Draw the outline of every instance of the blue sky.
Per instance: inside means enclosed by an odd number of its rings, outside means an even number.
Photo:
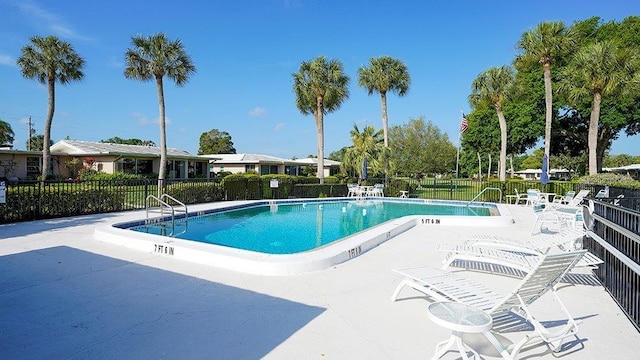
[[[422,116],[448,134],[451,141],[457,144],[461,110],[469,112],[468,97],[472,81],[487,68],[511,63],[518,52],[516,44],[522,33],[543,21],[564,21],[567,25],[596,15],[609,22],[640,14],[640,3],[636,0],[611,0],[461,1],[264,0],[244,1],[152,1],[0,0],[0,118],[10,123],[16,135],[15,149],[26,149],[27,119],[30,115],[38,134],[42,135],[47,105],[47,89],[36,81],[23,78],[15,61],[32,35],[55,35],[70,43],[86,61],[83,81],[56,87],[56,108],[51,137],[56,141],[66,138],[94,141],[116,137],[159,141],[157,94],[154,83],[128,80],[123,76],[125,50],[131,46],[131,36],[165,32],[170,39],[181,39],[198,70],[184,87],[177,87],[170,82],[165,82],[168,146],[197,153],[200,134],[215,128],[229,133],[239,153],[260,153],[285,158],[315,156],[317,147],[314,119],[299,112],[292,89],[292,74],[298,71],[300,63],[321,56],[340,60],[350,79],[350,96],[340,109],[325,116],[325,155],[351,144],[349,133],[353,125],[381,127],[380,95],[368,96],[366,90],[357,86],[357,69],[368,64],[370,58],[386,55],[402,60],[408,67],[412,80],[409,92],[404,98],[391,93],[388,97],[389,125],[398,125]],[[639,135],[629,138],[624,135],[613,143],[611,154],[640,154],[633,142],[639,141]]]

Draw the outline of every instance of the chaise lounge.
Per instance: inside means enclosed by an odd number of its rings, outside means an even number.
[[[507,347],[501,344],[491,331],[484,332],[484,336],[488,339],[504,359],[515,359],[524,346],[542,342],[555,352],[560,351],[565,340],[571,337],[577,337],[578,322],[573,319],[556,293],[556,286],[567,273],[575,266],[587,250],[576,251],[539,256],[538,262],[513,290],[506,294],[502,294],[492,290],[484,285],[461,276],[459,272],[452,272],[427,266],[393,270],[404,277],[392,295],[391,300],[396,301],[401,290],[406,286],[410,287],[424,294],[436,301],[445,301],[462,303],[482,310],[495,318],[510,312],[527,320],[534,328],[534,333],[526,336],[521,340]],[[551,331],[540,323],[533,315],[529,306],[548,291],[552,293],[567,317],[567,324],[555,331]]]

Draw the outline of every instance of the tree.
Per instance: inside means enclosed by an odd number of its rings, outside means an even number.
[[[567,93],[569,100],[575,104],[586,98],[592,98],[588,132],[588,161],[589,175],[597,174],[601,167],[598,161],[598,138],[600,111],[603,98],[616,93],[632,82],[634,76],[637,72],[637,58],[633,52],[618,48],[613,42],[607,41],[593,43],[582,48],[576,53],[571,62],[564,72],[560,85],[560,89]],[[609,145],[600,143],[600,147]]]
[[[116,136],[105,140],[100,140],[101,143],[123,144],[128,145],[132,145],[147,146],[156,147],[156,145],[153,141],[149,140],[142,140],[137,138],[123,139],[119,137]]]
[[[358,81],[360,86],[367,89],[369,96],[375,92],[379,93],[381,100],[382,122],[384,137],[384,146],[389,147],[388,138],[387,92],[394,92],[401,96],[407,95],[411,81],[407,67],[402,61],[386,56],[375,58],[371,58],[369,67],[361,67],[358,71]]]
[[[361,180],[363,177],[363,167],[366,159],[368,167],[372,169],[373,173],[377,173],[384,169],[385,149],[383,145],[383,135],[382,130],[376,131],[373,126],[366,126],[361,132],[355,123],[350,133],[351,138],[353,145],[347,148],[344,154],[341,165],[344,172],[356,172]]]
[[[157,92],[159,112],[160,142],[160,150],[161,154],[158,179],[159,185],[158,191],[161,192],[165,185],[164,180],[166,175],[167,157],[165,106],[163,80],[165,76],[172,80],[180,87],[187,83],[190,75],[196,72],[196,69],[180,40],[169,40],[163,32],[148,37],[140,36],[132,37],[133,48],[126,49],[125,58],[126,67],[123,75],[128,79],[147,81],[155,80]]]
[[[13,144],[15,134],[14,133],[10,124],[0,119],[0,146],[12,146]]]
[[[525,32],[518,43],[518,47],[524,50],[523,60],[535,60],[542,66],[543,70],[545,94],[545,148],[544,152],[549,158],[551,146],[551,134],[553,114],[553,101],[551,71],[551,65],[557,58],[562,56],[567,53],[574,43],[572,32],[568,31],[562,22],[544,22],[537,25],[535,29]]]
[[[472,93],[469,98],[470,104],[474,107],[481,105],[483,103],[489,103],[494,106],[499,120],[501,144],[500,149],[500,160],[499,164],[500,170],[499,177],[500,181],[506,181],[506,162],[507,140],[507,126],[502,107],[503,104],[508,98],[515,79],[513,69],[507,66],[491,68],[478,76],[474,81],[472,85]]]
[[[39,135],[33,134],[30,138],[26,143],[27,147],[28,148],[32,151],[43,151],[44,147],[44,135]],[[51,138],[49,141],[49,146],[53,145],[55,143],[54,142]]]
[[[199,146],[198,155],[209,154],[236,154],[236,150],[232,141],[231,137],[229,133],[225,131],[220,131],[217,129],[213,129],[209,131],[201,134],[199,142]]]
[[[48,93],[48,101],[47,116],[45,122],[43,144],[50,144],[51,127],[55,109],[55,82],[65,85],[75,80],[81,80],[84,76],[82,69],[85,63],[84,59],[79,56],[68,42],[62,41],[54,36],[42,37],[34,36],[30,38],[30,43],[22,48],[22,55],[17,59],[17,63],[20,67],[23,77],[31,79],[36,79],[39,83],[47,85]],[[42,180],[46,180],[49,174],[50,152],[50,146],[43,146],[43,157]]]
[[[449,141],[448,136],[430,121],[425,121],[423,117],[412,119],[406,124],[391,127],[389,132],[390,140],[390,156],[391,162],[397,168],[401,175],[408,175],[419,176],[425,174],[444,174],[449,173],[455,170],[456,154],[456,147]]]
[[[322,56],[301,64],[298,73],[293,74],[294,82],[293,89],[296,95],[296,105],[302,114],[306,115],[310,114],[314,114],[317,136],[317,146],[318,166],[317,175],[322,185],[324,182],[324,129],[323,118],[325,113],[332,112],[339,109],[344,100],[348,99],[349,94],[347,86],[349,82],[349,77],[344,74],[342,63],[334,59],[328,61]]]

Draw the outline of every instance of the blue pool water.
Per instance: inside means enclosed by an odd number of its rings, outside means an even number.
[[[392,219],[410,215],[436,215],[491,216],[487,207],[427,204],[422,202],[408,202],[369,200],[361,201],[340,201],[268,204],[212,213],[206,215],[190,217],[185,222],[184,218],[175,224],[174,237],[270,254],[292,254],[315,249]],[[162,235],[162,229],[156,224],[131,227],[130,230]]]

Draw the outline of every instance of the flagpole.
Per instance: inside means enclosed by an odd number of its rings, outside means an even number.
[[[461,144],[461,140],[462,128],[460,125],[459,132],[458,145],[457,149],[456,162],[456,179],[459,178],[459,157]],[[464,114],[462,110],[462,109],[460,110],[461,114],[461,120],[464,116]]]

